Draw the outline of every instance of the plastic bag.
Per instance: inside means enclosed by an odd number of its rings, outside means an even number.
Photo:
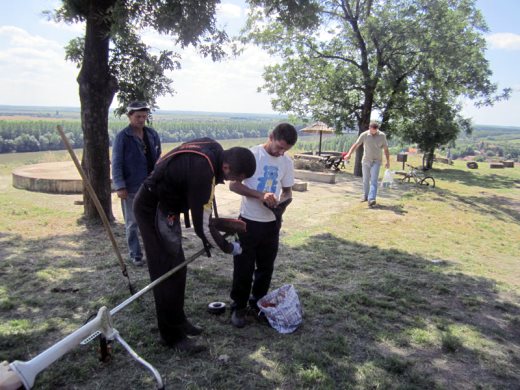
[[[393,182],[394,172],[388,169],[386,169],[384,173],[383,178],[381,183],[381,187],[390,187]]]
[[[302,322],[302,308],[296,291],[293,285],[289,284],[272,291],[262,298],[257,303],[259,308],[266,316],[270,325],[280,333],[292,333],[299,327]]]

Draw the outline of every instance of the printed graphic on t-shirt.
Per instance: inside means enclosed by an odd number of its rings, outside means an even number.
[[[272,193],[276,193],[277,186],[278,182],[278,167],[274,166],[266,165],[264,168],[264,175],[258,178],[258,184],[256,189],[261,192],[267,193],[268,192]]]

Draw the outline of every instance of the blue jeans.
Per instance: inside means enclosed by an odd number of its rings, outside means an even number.
[[[368,201],[375,200],[377,195],[378,181],[379,172],[381,164],[381,161],[373,161],[369,162],[362,162],[362,170],[363,182],[364,196]]]
[[[135,217],[133,209],[134,198],[136,194],[134,193],[129,193],[126,199],[121,199],[122,210],[125,222],[125,229],[127,244],[130,254],[130,258],[135,259],[142,259],[143,256],[139,239],[139,231],[137,223]]]

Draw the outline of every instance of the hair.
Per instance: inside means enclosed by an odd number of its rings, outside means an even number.
[[[223,151],[223,162],[229,163],[230,167],[231,173],[235,175],[243,175],[247,178],[251,177],[255,173],[256,167],[256,162],[255,158],[253,154],[249,149],[242,147],[233,147]]]
[[[284,140],[287,144],[292,146],[296,144],[298,137],[297,131],[294,126],[288,123],[280,123],[273,129],[272,133],[274,140]]]
[[[378,129],[379,127],[379,123],[375,121],[372,121],[371,123],[370,121],[369,128],[374,128]]]

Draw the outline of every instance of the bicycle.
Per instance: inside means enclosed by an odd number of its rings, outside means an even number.
[[[409,183],[413,180],[416,185],[422,185],[434,188],[435,186],[435,179],[431,176],[426,176],[423,171],[422,171],[417,167],[411,166],[413,165],[406,164],[410,169],[409,171],[405,172],[403,178],[399,180],[403,183]]]

